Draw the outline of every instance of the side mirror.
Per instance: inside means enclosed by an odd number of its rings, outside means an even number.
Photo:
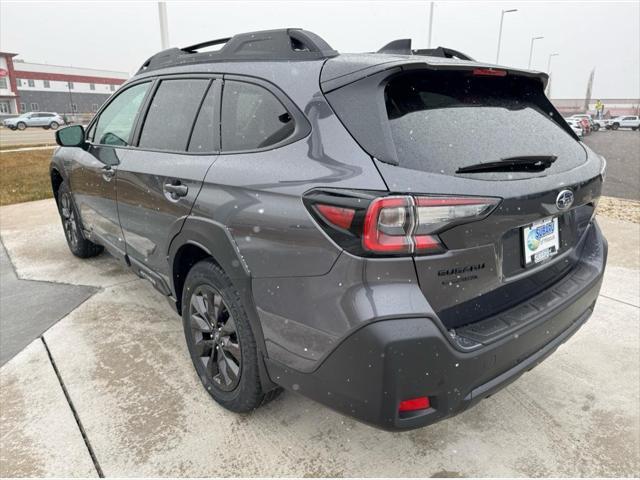
[[[73,147],[82,147],[85,142],[85,133],[84,128],[80,125],[73,125],[61,129],[56,131],[56,141],[60,146]]]

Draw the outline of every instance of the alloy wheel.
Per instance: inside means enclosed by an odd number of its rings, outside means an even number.
[[[240,378],[242,362],[242,358],[237,332],[237,327],[228,307],[219,292],[209,285],[201,285],[195,289],[191,297],[189,311],[190,329],[195,355],[202,364],[206,376],[220,389],[224,391],[231,391],[237,386]]]
[[[61,214],[65,235],[69,243],[75,248],[79,242],[79,233],[77,220],[70,195],[66,193],[61,196]]]

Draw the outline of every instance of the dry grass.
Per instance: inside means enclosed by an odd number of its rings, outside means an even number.
[[[598,203],[598,215],[599,215],[640,224],[640,202],[632,200],[628,200],[603,196]]]
[[[52,197],[52,193],[49,172],[49,164],[53,150],[53,146],[51,150],[37,150],[5,153],[0,150],[0,205],[5,205],[43,199]]]

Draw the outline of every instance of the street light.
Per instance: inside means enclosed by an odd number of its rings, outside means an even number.
[[[547,69],[547,73],[551,73],[550,72],[551,61],[552,57],[557,56],[560,54],[558,53],[550,53],[548,57]]]
[[[546,94],[549,98],[550,97],[551,91],[551,83],[552,79],[550,67],[551,65],[551,61],[552,57],[557,56],[560,54],[558,53],[550,53],[548,57],[547,70],[546,70],[549,76],[546,90]]]
[[[496,64],[498,63],[501,45],[501,41],[503,24],[504,14],[507,13],[516,12],[519,10],[515,9],[511,9],[507,10],[502,10],[501,15],[501,19],[500,21],[499,32],[497,49],[496,60]]]
[[[542,39],[545,37],[541,36],[535,36],[537,37],[532,37],[531,42],[529,60],[528,65],[528,69],[532,68],[531,67],[532,57],[534,42],[536,40]]]

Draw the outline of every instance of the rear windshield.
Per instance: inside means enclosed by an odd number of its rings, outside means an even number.
[[[561,127],[544,107],[548,100],[544,97],[541,84],[537,80],[512,76],[476,76],[469,72],[416,71],[402,73],[393,77],[376,90],[383,97],[384,107],[377,110],[387,117],[381,119],[383,132],[378,138],[386,138],[386,153],[393,158],[387,159],[405,168],[451,175],[459,168],[485,162],[494,162],[509,158],[528,156],[556,156],[559,160],[545,173],[572,168],[585,161],[586,154],[581,145]],[[371,121],[371,116],[357,116],[342,120],[358,140],[358,127],[351,129],[349,123]],[[492,176],[492,174],[480,174],[473,178]],[[367,150],[367,138],[361,144]],[[515,177],[532,175],[516,173]]]

